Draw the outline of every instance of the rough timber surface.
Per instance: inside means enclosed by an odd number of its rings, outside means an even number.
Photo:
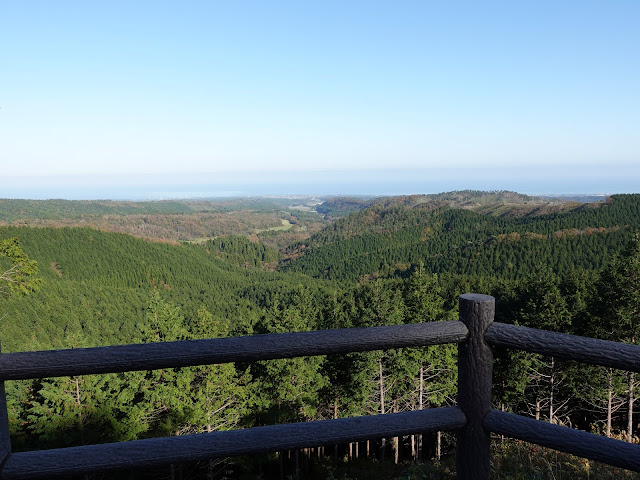
[[[490,437],[483,425],[484,416],[491,410],[492,373],[493,359],[491,349],[485,340],[485,331],[493,323],[495,310],[495,298],[487,295],[473,294],[464,294],[459,297],[460,320],[469,328],[469,338],[458,346],[458,404],[468,419],[468,423],[457,432],[456,459],[457,479],[462,480],[488,480],[490,476]]]
[[[640,372],[640,346],[548,331],[519,326],[500,323],[493,323],[486,333],[486,340],[492,345],[518,349],[560,358],[605,366],[628,371]]]
[[[640,446],[617,440],[565,427],[496,410],[492,410],[485,419],[485,427],[493,432],[579,456],[606,463],[612,465],[640,472]]]
[[[32,452],[17,453],[10,456],[0,477],[3,480],[46,478],[63,475],[68,476],[89,471],[93,472],[195,461],[213,458],[252,454],[348,442],[370,438],[390,437],[423,432],[446,431],[461,427],[467,420],[458,406],[400,413],[250,428],[249,429],[160,438]]]
[[[464,324],[458,321],[449,321],[365,328],[339,329],[199,340],[177,341],[76,349],[10,353],[0,354],[0,380],[9,380],[144,370],[243,361],[252,361],[397,348],[460,342],[466,338],[468,332]]]

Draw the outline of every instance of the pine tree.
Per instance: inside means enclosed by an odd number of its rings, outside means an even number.
[[[254,364],[252,368],[256,391],[253,394],[261,415],[266,417],[269,423],[281,423],[295,421],[307,421],[314,418],[319,407],[320,393],[328,381],[322,370],[325,356],[315,356],[265,361]],[[310,297],[297,298],[305,304],[281,306],[277,298],[272,306],[265,314],[260,326],[260,333],[280,333],[311,330],[315,323],[302,315],[302,311],[311,312]]]
[[[194,410],[186,429],[197,433],[231,429],[236,427],[247,412],[248,402],[248,384],[250,380],[249,369],[237,373],[234,365],[228,363],[191,367],[194,374],[192,383],[190,387],[194,397]],[[216,318],[202,305],[197,312],[191,335],[194,338],[219,338],[228,336],[230,332],[228,319]]]
[[[23,251],[18,238],[9,238],[11,239],[0,240],[0,296],[7,296],[11,293],[27,294],[37,289],[41,283],[41,279],[37,277],[38,269],[37,263],[29,258]]]
[[[571,333],[571,316],[564,298],[560,290],[558,277],[548,270],[543,269],[537,274],[530,277],[524,281],[519,295],[523,304],[518,316],[517,320],[520,325],[547,330]],[[537,354],[525,354],[520,356],[527,365],[529,379],[528,388],[534,397],[530,404],[534,410],[536,419],[542,417],[544,408],[547,412],[547,418],[550,423],[555,423],[559,412],[566,406],[569,400],[566,394],[567,376],[562,364],[553,357],[548,358]]]
[[[640,339],[640,233],[636,233],[621,256],[615,258],[604,271],[598,289],[602,302],[600,310],[603,327],[603,336],[610,339],[630,343],[637,343]],[[627,441],[633,442],[633,424],[635,393],[639,383],[633,372],[627,372]]]
[[[455,395],[457,380],[457,349],[455,345],[448,344],[419,349],[405,349],[405,355],[411,359],[416,368],[417,373],[413,376],[414,394],[417,401],[412,403],[412,407],[419,409],[441,406],[452,402]],[[405,294],[407,307],[407,321],[413,323],[436,321],[442,321],[452,318],[452,313],[446,311],[438,276],[434,274],[429,274],[425,272],[424,266],[421,261],[407,283]],[[420,458],[422,454],[422,435],[418,435],[415,456]],[[441,432],[437,432],[436,458],[440,459],[441,451]]]

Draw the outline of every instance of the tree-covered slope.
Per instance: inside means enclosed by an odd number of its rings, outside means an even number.
[[[542,264],[546,264],[556,271],[572,268],[584,269],[601,268],[614,252],[619,252],[630,238],[631,233],[640,227],[640,195],[615,195],[604,205],[583,204],[569,212],[511,218],[483,214],[436,203],[382,202],[341,219],[310,238],[289,248],[287,261],[281,269],[330,279],[353,281],[361,276],[383,271],[402,270],[421,261],[429,271],[463,274],[476,274],[512,278],[535,271]]]
[[[6,199],[0,198],[0,222],[12,222],[16,220],[50,220],[73,219],[111,215],[123,216],[132,215],[171,215],[210,212],[218,212],[223,213],[245,211],[258,211],[265,212],[286,210],[290,207],[308,203],[309,198],[300,199],[280,198],[241,198],[206,200],[190,200],[128,201],[102,200],[70,200],[58,199],[42,200],[20,199]]]
[[[330,198],[315,208],[317,212],[324,215],[328,218],[339,218],[374,206],[383,207],[400,206],[412,208],[416,207],[427,208],[432,208],[440,206],[447,206],[466,209],[498,216],[516,217],[533,216],[556,212],[566,212],[581,208],[583,203],[590,202],[598,203],[603,199],[599,197],[587,196],[577,196],[569,198],[543,197],[536,197],[509,191],[489,191],[463,190],[431,194],[421,194],[367,199],[347,197],[336,197]]]
[[[259,309],[276,294],[287,297],[300,283],[314,289],[318,282],[304,276],[293,276],[259,270],[248,270],[216,258],[216,252],[201,245],[149,242],[128,235],[98,231],[86,228],[46,228],[0,227],[0,238],[18,238],[26,254],[39,264],[42,286],[33,295],[3,299],[0,308],[0,336],[5,351],[68,346],[73,334],[88,339],[91,345],[120,343],[135,341],[152,293],[158,290],[163,297],[181,306],[187,318],[193,317],[200,306],[204,306],[216,317],[232,318],[237,322],[247,321],[253,311]],[[262,261],[264,251],[245,252],[245,260],[254,264],[253,253]]]
[[[182,214],[197,211],[193,207],[181,202],[171,201],[143,202],[92,201],[68,200],[59,199],[50,200],[0,199],[0,222],[10,222],[20,219],[24,220],[31,219],[50,219],[77,218],[85,216],[118,215],[145,214]]]

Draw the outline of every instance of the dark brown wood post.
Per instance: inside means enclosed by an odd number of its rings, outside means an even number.
[[[10,440],[7,407],[5,391],[4,385],[4,381],[0,381],[0,473],[11,452],[11,444]],[[0,354],[1,356],[1,349]]]
[[[464,294],[459,297],[459,319],[468,327],[469,335],[466,341],[459,344],[458,357],[458,405],[467,417],[467,424],[458,431],[456,455],[457,480],[490,480],[490,433],[482,427],[484,419],[491,409],[492,373],[493,358],[491,350],[484,338],[486,330],[494,322],[495,304],[494,297],[478,294]]]

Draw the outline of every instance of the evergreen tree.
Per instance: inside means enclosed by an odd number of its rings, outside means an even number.
[[[438,407],[452,402],[455,396],[457,381],[457,346],[450,344],[418,349],[405,349],[404,354],[411,359],[417,373],[413,377],[413,395],[411,405],[412,409],[420,409],[432,407]],[[416,323],[447,320],[452,318],[452,313],[445,310],[445,301],[441,294],[440,282],[437,275],[426,273],[421,261],[407,283],[405,294],[407,308],[407,323]],[[421,457],[423,440],[421,434],[417,439],[414,457]],[[437,432],[436,456],[439,460],[441,453],[441,433]]]
[[[25,294],[34,291],[41,283],[41,279],[37,278],[38,268],[37,263],[29,258],[23,251],[18,238],[9,238],[11,239],[0,240],[0,296],[7,296],[11,293],[16,293]]]
[[[248,369],[238,373],[234,365],[228,363],[191,367],[194,374],[192,385],[190,387],[194,397],[194,410],[187,427],[191,431],[197,433],[231,429],[237,426],[246,414],[249,405],[248,388],[250,377]],[[230,326],[227,319],[215,318],[203,305],[198,310],[192,330],[192,338],[219,338],[228,336],[230,332]]]
[[[522,284],[518,293],[522,306],[516,318],[518,323],[523,326],[567,333],[571,333],[571,316],[565,299],[561,293],[559,286],[560,282],[557,276],[548,270],[542,269],[538,274],[530,276]],[[558,362],[554,357],[547,357],[537,354],[521,353],[511,358],[518,358],[525,363],[528,374],[528,381],[527,390],[531,396],[529,404],[537,420],[543,416],[545,410],[548,421],[554,424],[557,420],[558,414],[568,404],[569,398],[567,373],[562,362]]]
[[[316,356],[274,360],[259,362],[253,365],[253,376],[256,380],[254,396],[262,421],[269,423],[281,423],[295,421],[307,421],[314,418],[319,407],[320,393],[328,380],[321,369],[325,360],[325,356]],[[260,327],[260,333],[280,333],[311,330],[314,325],[313,320],[303,316],[301,312],[305,311],[308,313],[313,309],[310,303],[310,297],[303,295],[298,297],[298,304],[281,306],[277,298],[273,305],[265,314]]]
[[[602,333],[604,338],[631,343],[637,343],[640,338],[640,233],[636,233],[621,256],[614,258],[603,274],[598,290],[601,299],[605,299],[600,306],[602,325]],[[633,372],[627,372],[627,436],[627,441],[633,441],[633,428],[634,404],[639,381]]]

